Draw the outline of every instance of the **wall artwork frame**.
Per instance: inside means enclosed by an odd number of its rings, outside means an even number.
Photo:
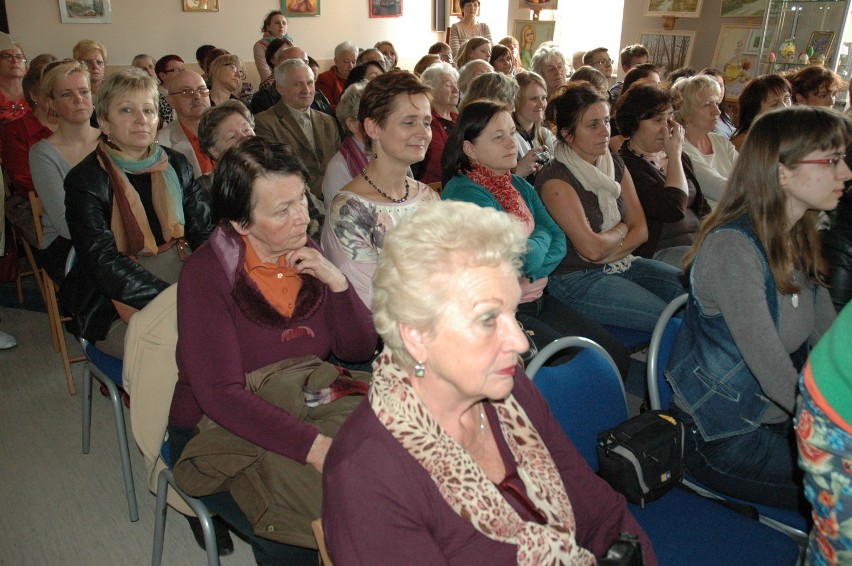
[[[763,27],[759,27],[753,29],[749,35],[748,41],[743,52],[749,55],[758,55],[760,48],[761,41],[763,38]],[[765,44],[767,47],[771,44],[773,32],[774,30],[771,29],[766,32]]]
[[[219,12],[219,0],[183,0],[183,12]]]
[[[544,9],[549,9],[556,10],[558,5],[558,0],[519,0],[518,8],[523,9],[537,10]]]
[[[286,17],[311,17],[320,15],[320,8],[321,0],[281,0],[282,10]]]
[[[83,24],[89,24],[96,23],[107,24],[112,23],[111,0],[59,0],[60,19],[62,23]]]
[[[822,55],[829,59],[831,55],[831,49],[833,45],[835,35],[835,31],[814,31],[811,35],[805,50],[806,52],[812,47],[814,55]]]
[[[722,71],[725,83],[725,101],[735,101],[742,92],[745,86],[754,76],[750,73],[750,69],[758,67],[757,52],[749,53],[756,30],[762,33],[762,29],[754,26],[734,25],[722,25],[720,31],[719,37],[711,66]]]
[[[451,4],[450,15],[455,16],[462,17],[462,12],[460,4],[460,0],[451,0]]]
[[[721,0],[720,17],[763,17],[768,3],[767,0]]]
[[[659,29],[640,30],[638,43],[643,45],[649,50],[649,62],[653,63],[660,68],[660,75],[663,76],[668,72],[688,65],[691,59],[696,33],[695,31],[674,31]]]
[[[703,0],[647,0],[644,16],[662,16],[673,17],[696,18],[700,16]]]
[[[514,20],[513,31],[512,36],[518,41],[521,64],[524,68],[529,69],[532,57],[538,46],[547,41],[552,41],[554,37],[555,27],[556,21],[530,20]]]
[[[403,0],[368,0],[369,4],[369,18],[375,18],[402,17]]]

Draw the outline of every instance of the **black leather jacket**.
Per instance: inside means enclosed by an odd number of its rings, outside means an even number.
[[[111,301],[115,299],[140,310],[169,285],[118,250],[111,228],[113,189],[94,152],[69,171],[65,179],[66,219],[78,260],[61,286],[59,297],[62,309],[75,318],[69,329],[76,335],[93,341],[104,340],[113,321],[119,317]],[[193,250],[205,242],[213,228],[208,197],[194,178],[190,165],[182,155],[164,147],[183,189],[183,207],[185,219],[185,236]]]

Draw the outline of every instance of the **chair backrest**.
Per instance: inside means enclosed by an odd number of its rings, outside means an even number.
[[[177,341],[177,284],[172,284],[130,319],[126,333],[123,372],[123,383],[132,400],[130,411],[131,427],[134,438],[144,457],[148,476],[148,486],[152,493],[156,493],[158,473],[166,466],[160,454],[166,432],[172,396],[178,376],[178,369],[175,356]],[[184,512],[190,508],[181,504],[182,500],[170,492],[169,503]]]
[[[597,471],[599,467],[596,452],[597,436],[600,431],[614,427],[628,418],[628,412],[625,393],[617,367],[603,348],[588,338],[566,337],[555,341],[543,349],[530,364],[527,372],[547,401],[551,411],[564,431],[593,470]],[[569,362],[553,367],[543,366],[544,362],[558,351],[571,347],[583,347],[582,351]]]
[[[32,191],[28,193],[33,216],[34,224],[37,238],[38,248],[43,250],[44,246],[44,240],[43,229],[41,219],[44,213],[43,205],[41,200],[35,192]]]
[[[674,341],[681,326],[682,320],[673,316],[683,308],[689,295],[684,294],[671,301],[664,310],[655,326],[651,339],[648,352],[646,374],[650,405],[653,410],[666,410],[670,403],[673,391],[665,376],[665,369],[674,344]]]

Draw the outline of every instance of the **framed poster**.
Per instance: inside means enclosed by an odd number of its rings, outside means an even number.
[[[558,0],[519,0],[519,4],[518,7],[522,9],[530,9],[534,10],[545,9],[557,9]]]
[[[831,49],[835,35],[835,31],[816,31],[811,34],[806,50],[813,48],[814,55],[822,55],[829,59]]]
[[[763,17],[769,0],[721,0],[721,17]]]
[[[555,21],[527,20],[514,20],[513,37],[518,41],[521,65],[526,69],[529,69],[532,57],[538,46],[545,42],[554,40]]]
[[[460,4],[460,0],[451,0],[451,6],[450,15],[455,16],[461,17],[462,13]]]
[[[752,67],[757,68],[757,53],[749,54],[745,52],[750,46],[752,35],[757,29],[762,32],[762,28],[756,28],[752,26],[730,25],[722,25],[711,66],[723,72],[725,83],[725,99],[731,101],[736,100],[742,92],[745,86],[754,76],[749,72]]]
[[[320,0],[281,0],[282,6],[282,10],[287,17],[295,17],[320,16]]]
[[[369,18],[398,17],[402,16],[403,0],[368,0],[369,4]]]
[[[79,23],[83,24],[100,23],[112,23],[111,8],[111,0],[59,0],[59,5],[61,20],[62,23]]]
[[[757,55],[759,51],[761,42],[763,38],[763,27],[755,28],[750,32],[748,40],[743,53],[750,55]],[[767,50],[771,44],[773,30],[769,29],[764,40]]]
[[[646,0],[645,16],[664,16],[694,18],[699,17],[703,0]]]
[[[183,11],[188,12],[219,12],[219,0],[183,0]]]
[[[659,67],[661,77],[669,72],[689,64],[695,38],[695,31],[673,31],[657,29],[641,30],[638,42],[646,47],[649,52],[649,61]]]

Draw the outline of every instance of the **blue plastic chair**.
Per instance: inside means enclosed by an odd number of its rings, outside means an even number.
[[[123,384],[122,376],[123,364],[121,360],[103,353],[85,339],[80,338],[80,342],[87,360],[84,365],[83,378],[82,433],[82,452],[88,455],[90,448],[92,386],[94,378],[108,389],[114,417],[121,461],[130,521],[135,522],[139,517],[124,416],[124,410],[119,389]],[[76,253],[72,247],[67,259],[65,273],[67,274],[76,262]]]
[[[674,391],[665,376],[665,368],[672,351],[677,334],[680,329],[682,320],[674,315],[686,305],[688,295],[684,294],[671,302],[663,312],[652,334],[647,361],[647,382],[651,409],[668,409]],[[741,500],[712,490],[687,473],[683,482],[702,496],[713,499],[722,499],[755,509],[761,522],[788,535],[802,547],[807,543],[808,518],[795,510],[783,509]]]
[[[644,509],[631,504],[629,509],[654,545],[654,550],[661,565],[715,565],[796,564],[800,549],[790,538],[754,520],[730,510],[710,500],[676,487],[659,500],[646,504]],[[554,416],[592,469],[597,471],[599,467],[595,449],[598,433],[625,420],[628,414],[625,393],[616,367],[600,346],[585,338],[562,338],[541,351],[529,366],[527,372],[547,400]],[[548,358],[563,348],[579,346],[588,348],[566,364],[554,367],[541,367]]]

